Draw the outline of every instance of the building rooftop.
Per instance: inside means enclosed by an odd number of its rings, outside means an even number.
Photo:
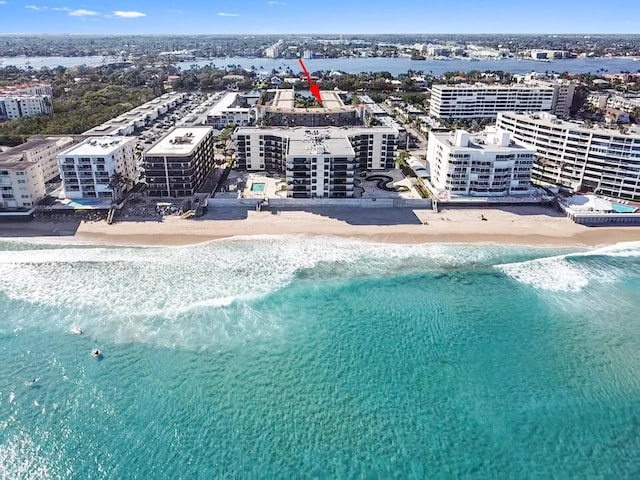
[[[434,138],[448,146],[462,152],[467,151],[505,152],[512,152],[519,149],[523,153],[535,151],[526,148],[514,142],[511,138],[509,132],[492,127],[488,127],[485,131],[478,133],[470,133],[464,130],[457,130],[453,132],[431,133]]]
[[[195,126],[193,127],[179,127],[174,129],[152,146],[144,155],[145,157],[154,156],[189,156],[193,151],[214,128],[206,126]]]
[[[173,103],[176,99],[185,97],[183,93],[175,92],[170,92],[153,99],[97,126],[84,132],[83,135],[110,135],[118,132],[119,130],[128,125],[135,125],[139,121],[145,121],[147,116],[152,113],[160,111],[163,107]]]
[[[207,115],[212,116],[221,114],[226,111],[247,112],[251,109],[248,107],[234,107],[233,105],[237,100],[238,96],[238,92],[229,92],[224,95],[209,111]]]
[[[536,113],[520,113],[506,112],[504,113],[498,113],[498,117],[503,116],[514,117],[521,121],[532,121],[552,128],[565,129],[570,129],[605,136],[615,136],[633,138],[640,137],[640,126],[633,124],[624,126],[625,133],[620,132],[620,127],[616,126],[609,128],[605,126],[597,124],[592,125],[582,122],[562,120],[552,114],[544,112]]]
[[[488,84],[482,83],[468,84],[460,83],[462,84],[448,85],[441,84],[433,85],[432,89],[448,89],[452,90],[465,89],[472,89],[481,90],[492,89],[496,90],[501,89],[530,90],[532,89],[553,91],[553,87],[544,85],[518,84],[505,85],[503,84]]]
[[[27,159],[25,154],[30,151],[40,151],[47,148],[59,147],[72,142],[78,137],[70,136],[49,136],[39,135],[30,137],[28,141],[0,153],[0,168],[17,169],[21,167],[27,168],[33,163]]]
[[[91,137],[76,145],[59,153],[58,156],[94,156],[109,155],[128,142],[135,140],[135,137],[117,136],[105,136],[103,137]]]
[[[233,134],[245,135],[256,134],[254,133],[269,135],[285,136],[290,137],[299,135],[304,136],[307,132],[316,131],[320,133],[325,133],[331,136],[351,136],[378,132],[383,133],[397,134],[398,132],[395,128],[384,126],[364,127],[366,126],[347,126],[339,127],[335,126],[317,127],[306,127],[302,126],[296,127],[269,127],[250,126],[246,127],[237,127]]]
[[[380,127],[295,127],[291,128],[283,127],[240,127],[235,130],[234,135],[244,135],[259,134],[281,136],[289,139],[289,154],[307,155],[324,153],[334,155],[355,155],[348,138],[356,135],[376,133],[398,134],[395,128],[378,126]]]
[[[339,155],[350,156],[354,156],[355,152],[344,132],[340,135],[336,131],[316,130],[302,130],[296,129],[293,135],[289,135],[289,144],[288,155],[330,155],[335,156]]]
[[[321,90],[320,93],[322,100],[322,106],[311,108],[295,107],[295,90],[292,88],[271,90],[275,95],[271,103],[263,107],[270,111],[284,113],[288,112],[295,113],[328,113],[354,111],[356,107],[350,106],[346,106],[340,97],[339,92],[331,90]]]
[[[51,87],[50,84],[35,82],[30,83],[25,83],[14,85],[8,85],[0,87],[0,95],[12,95],[19,94],[31,88],[44,87]]]

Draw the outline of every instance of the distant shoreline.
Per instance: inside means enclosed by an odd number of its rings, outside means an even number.
[[[550,71],[567,72],[572,74],[593,73],[604,70],[611,74],[626,71],[634,72],[640,69],[640,63],[632,57],[597,57],[558,59],[541,61],[530,58],[511,58],[503,59],[493,58],[483,59],[455,58],[444,60],[429,58],[420,61],[412,60],[408,57],[340,57],[336,58],[315,58],[306,60],[311,71],[322,70],[332,70],[353,73],[380,72],[385,71],[395,76],[405,73],[409,70],[421,70],[432,75],[442,75],[447,72],[478,70],[498,70],[516,74],[524,74],[533,71]],[[280,58],[274,59],[259,57],[254,58],[244,57],[220,57],[201,60],[176,61],[171,63],[182,70],[188,70],[193,65],[203,66],[213,64],[219,68],[234,65],[250,70],[252,66],[257,70],[262,69],[266,71],[288,67],[295,71],[299,70],[297,58]],[[0,67],[14,66],[21,69],[32,68],[36,70],[43,67],[54,68],[60,65],[68,68],[84,65],[91,67],[100,66],[107,57],[93,56],[5,57],[0,55]]]

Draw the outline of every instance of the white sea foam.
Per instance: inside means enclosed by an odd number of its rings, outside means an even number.
[[[223,342],[243,341],[254,336],[277,335],[282,329],[277,314],[265,314],[250,308],[255,300],[283,288],[298,276],[320,279],[344,276],[376,275],[454,267],[480,263],[491,264],[504,256],[504,248],[436,245],[398,245],[374,243],[345,238],[293,236],[262,236],[220,241],[188,247],[142,248],[72,247],[0,251],[0,291],[11,298],[24,301],[24,315],[12,321],[13,328],[32,324],[31,308],[49,317],[46,327],[67,330],[74,326],[80,326],[90,338],[127,342],[148,342],[169,346],[195,347]]]
[[[591,283],[610,283],[616,280],[623,272],[618,268],[610,266],[605,270],[596,265],[577,262],[582,257],[621,257],[625,258],[640,257],[640,242],[628,242],[597,248],[585,251],[515,263],[499,265],[495,266],[519,282],[541,290],[561,292],[576,292],[582,290]]]

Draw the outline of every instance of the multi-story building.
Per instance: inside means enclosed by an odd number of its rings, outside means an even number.
[[[624,95],[612,95],[607,98],[606,105],[609,108],[616,109],[624,111],[628,113],[634,113],[640,111],[640,96],[636,95],[632,96]]]
[[[568,118],[570,115],[570,110],[572,105],[575,92],[575,84],[569,80],[563,79],[545,79],[532,77],[525,81],[525,85],[539,86],[553,88],[554,91],[551,108],[550,112],[559,117],[564,118]]]
[[[237,92],[229,92],[223,96],[221,100],[207,113],[207,124],[216,129],[221,129],[230,124],[241,126],[246,126],[251,124],[253,120],[252,112],[256,110],[249,106],[245,98]]]
[[[640,200],[640,130],[636,127],[628,127],[622,131],[617,128],[609,129],[560,120],[554,115],[542,113],[532,114],[500,113],[497,119],[497,127],[510,132],[516,141],[525,147],[535,149],[538,158],[532,169],[532,178],[539,183],[561,185],[577,191],[589,191],[616,197]]]
[[[293,88],[268,90],[263,97],[263,103],[257,106],[257,117],[262,124],[273,126],[288,126],[292,127],[301,126],[313,127],[334,126],[359,125],[363,123],[361,115],[355,106],[345,104],[342,98],[344,93],[331,90],[320,91],[323,105],[311,107],[296,106],[296,94]]]
[[[9,86],[0,88],[0,121],[7,120],[12,120],[29,117],[53,114],[52,91],[51,85],[47,84],[25,84],[23,85]]]
[[[345,136],[333,136],[326,132],[307,131],[303,133],[301,130],[288,139],[288,149],[286,157],[287,196],[294,198],[311,198],[318,197],[349,198],[353,196],[356,162],[354,148]]]
[[[233,136],[236,146],[236,168],[254,171],[267,171],[284,173],[291,139],[303,139],[309,143],[312,137],[330,139],[341,138],[349,142],[353,149],[357,168],[363,170],[385,170],[395,167],[395,154],[398,142],[398,132],[395,128],[383,127],[326,127],[314,129],[308,129],[303,127],[291,128],[276,128],[245,127],[236,129]]]
[[[63,192],[66,197],[72,199],[117,199],[121,193],[131,188],[137,179],[137,173],[135,159],[135,137],[108,136],[104,137],[91,137],[78,144],[59,153],[57,157],[62,180]],[[117,177],[121,177],[121,182],[114,183]]]
[[[159,117],[160,116],[175,108],[187,98],[187,94],[182,92],[168,92],[120,115],[101,124],[83,133],[84,136],[103,136],[107,135],[120,136],[130,135]]]
[[[555,92],[554,87],[544,86],[534,86],[517,84],[513,85],[498,85],[476,84],[474,85],[434,85],[432,89],[430,109],[430,115],[437,118],[448,119],[464,119],[495,118],[498,112],[508,111],[529,112],[552,111]]]
[[[531,55],[531,58],[539,60],[559,59],[566,58],[570,58],[571,55],[569,51],[557,50],[544,50],[534,49],[530,51]]]
[[[143,154],[146,181],[148,194],[153,197],[187,197],[196,194],[202,188],[215,165],[214,160],[214,145],[215,137],[212,126],[176,127]]]
[[[47,194],[47,183],[56,179],[60,175],[57,160],[57,154],[77,141],[73,136],[33,136],[27,142],[0,153],[0,189],[2,197],[0,201],[0,207],[9,208],[28,208],[33,206]]]
[[[535,151],[513,143],[508,132],[490,128],[481,134],[471,134],[463,130],[458,130],[453,133],[438,133],[430,132],[428,145],[427,158],[431,168],[431,184],[440,192],[446,191],[453,195],[472,196],[506,196],[527,194],[531,192],[531,168],[535,158]]]

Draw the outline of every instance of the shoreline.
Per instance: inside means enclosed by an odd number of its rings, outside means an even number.
[[[510,207],[499,209],[446,209],[438,213],[428,210],[396,209],[359,209],[335,208],[257,212],[246,209],[226,209],[210,213],[204,219],[184,220],[177,217],[166,217],[162,222],[128,219],[109,225],[102,221],[84,223],[76,220],[54,222],[37,220],[25,223],[0,223],[0,239],[116,246],[182,246],[257,236],[295,236],[351,238],[378,243],[405,244],[437,243],[446,244],[524,245],[539,247],[593,247],[624,242],[640,241],[640,227],[586,227],[575,223],[554,211],[544,207]]]

